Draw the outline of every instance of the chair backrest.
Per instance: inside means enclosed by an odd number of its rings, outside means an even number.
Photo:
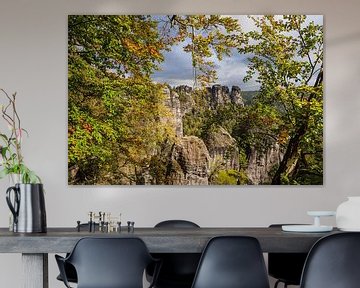
[[[159,253],[154,256],[162,260],[162,267],[158,276],[156,287],[163,287],[190,287],[193,281],[194,276],[200,259],[201,253]],[[186,220],[165,220],[155,225],[155,228],[169,228],[173,229],[180,228],[200,228],[200,226],[193,222]],[[148,271],[150,275],[153,272]]]
[[[256,238],[245,236],[219,236],[211,239],[204,250],[195,277],[192,288],[268,288],[269,284],[265,264],[260,245]]]
[[[145,269],[153,260],[144,242],[138,238],[82,238],[77,243],[67,260],[70,263],[75,267],[78,279],[78,288],[88,288],[92,287],[111,288],[143,288],[143,274]]]
[[[157,228],[200,228],[200,226],[193,222],[186,220],[166,220],[156,224],[154,227]]]
[[[360,287],[360,232],[348,232],[329,235],[322,238],[316,242],[310,251],[306,261],[301,281],[301,288],[356,288]]]

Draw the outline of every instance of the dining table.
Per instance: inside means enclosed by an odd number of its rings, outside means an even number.
[[[62,227],[48,228],[46,233],[28,233],[24,234],[11,232],[8,228],[0,228],[0,253],[22,253],[23,288],[48,288],[48,253],[66,253],[70,252],[78,240],[84,237],[137,237],[143,240],[151,253],[201,253],[207,243],[212,237],[229,235],[250,236],[257,238],[264,253],[274,252],[281,253],[301,253],[308,252],[316,241],[325,236],[340,232],[336,229],[330,232],[321,233],[315,232],[310,233],[304,232],[286,232],[282,231],[281,227],[219,227],[197,228],[140,228],[128,229],[125,227],[119,231],[110,232],[94,231],[90,231],[87,229],[82,229]]]

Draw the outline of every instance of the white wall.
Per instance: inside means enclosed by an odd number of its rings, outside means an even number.
[[[18,91],[18,103],[23,125],[31,134],[24,144],[24,153],[28,164],[41,176],[46,188],[48,226],[74,226],[77,220],[86,220],[87,210],[102,210],[123,213],[123,219],[136,221],[136,226],[151,226],[165,218],[185,218],[196,221],[202,226],[265,226],[277,222],[311,222],[306,210],[333,210],[349,195],[360,195],[358,187],[360,155],[359,151],[360,143],[360,99],[359,95],[360,65],[360,23],[358,14],[360,3],[356,0],[307,0],[299,1],[277,0],[268,1],[252,0],[241,1],[231,0],[199,0],[195,1],[155,0],[150,1],[108,0],[0,0],[0,87],[10,92]],[[187,13],[254,14],[275,13],[324,14],[326,38],[325,73],[325,185],[320,187],[175,187],[171,186],[133,187],[122,186],[104,187],[68,187],[67,182],[67,14],[100,14]],[[20,255],[1,254],[0,259],[0,277],[3,287],[20,287]],[[5,203],[5,190],[8,185],[7,180],[1,180],[0,186],[3,196],[0,202],[0,227],[8,225],[8,209]],[[50,287],[63,287],[53,278],[57,274],[52,254],[49,258],[50,266]],[[327,223],[335,224],[335,220],[326,220]]]

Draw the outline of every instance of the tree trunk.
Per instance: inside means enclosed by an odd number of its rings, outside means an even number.
[[[295,135],[291,138],[286,149],[284,156],[272,180],[272,185],[280,185],[281,183],[281,178],[283,174],[288,172],[288,174],[292,171],[288,171],[289,166],[293,166],[299,156],[299,144],[302,138],[305,134],[307,129],[307,122],[300,126]]]
[[[283,175],[288,176],[296,165],[297,160],[300,156],[300,149],[299,145],[301,140],[307,131],[308,127],[308,113],[300,125],[300,126],[293,137],[291,137],[287,147],[283,158],[272,180],[272,185],[281,185],[281,179]],[[314,87],[317,87],[322,84],[323,78],[323,70],[322,66],[320,71],[315,82]],[[312,93],[308,99],[308,102],[310,102],[314,96]]]

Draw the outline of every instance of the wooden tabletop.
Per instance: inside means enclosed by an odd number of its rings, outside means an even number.
[[[283,232],[280,227],[270,228],[202,228],[139,228],[135,227],[134,232],[128,232],[126,227],[120,232],[103,233],[98,231],[94,232],[85,231],[77,232],[77,228],[48,228],[48,233],[31,233],[23,234],[10,232],[5,228],[0,228],[0,253],[61,253],[70,252],[78,240],[83,237],[139,237],[145,242],[150,252],[155,253],[200,253],[209,239],[215,236],[228,235],[238,235],[251,236],[258,239],[262,248],[263,252],[307,252],[317,240],[326,235],[338,233],[337,229],[329,233],[305,233]]]

